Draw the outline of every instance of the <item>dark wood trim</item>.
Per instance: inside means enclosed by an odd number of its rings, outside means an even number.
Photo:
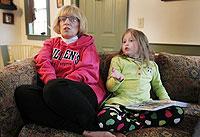
[[[180,44],[166,43],[148,43],[151,45],[158,45],[171,46],[187,46],[196,47],[200,47],[200,45],[196,44]]]

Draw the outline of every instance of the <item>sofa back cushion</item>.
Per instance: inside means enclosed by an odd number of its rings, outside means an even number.
[[[162,81],[164,86],[169,94],[170,98],[176,100],[185,101],[193,103],[198,103],[200,100],[200,56],[192,56],[178,55],[161,52],[156,56],[155,60],[159,67],[160,72]]]
[[[107,78],[110,65],[110,64],[112,57],[116,55],[115,53],[100,53],[100,75],[102,80],[104,84],[105,87],[106,83]]]

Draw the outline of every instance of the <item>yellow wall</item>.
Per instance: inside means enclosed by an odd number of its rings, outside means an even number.
[[[179,44],[183,44],[200,45],[200,26],[199,28],[200,20],[200,0],[178,0],[164,1],[166,2],[159,0],[129,0],[130,5],[129,6],[129,27],[133,27],[142,30],[148,36],[150,43]],[[140,25],[142,24],[142,21],[144,25]]]
[[[4,10],[0,9],[0,34],[1,32],[0,37],[0,45],[7,45],[11,43],[17,43],[17,44],[21,43],[22,36],[21,33],[21,18],[22,14],[23,14],[20,6],[19,5],[19,1],[21,0],[14,0],[14,3],[17,5],[18,9],[19,10],[13,10],[15,11],[9,10]],[[14,25],[7,24],[3,24],[3,15],[4,11],[6,13],[13,13],[14,15]]]
[[[129,0],[129,20],[128,27],[132,27],[143,31],[147,36],[154,50],[158,52],[163,51],[173,53],[192,55],[200,55],[200,26],[199,28],[200,20],[200,0],[174,0],[165,2],[160,0]]]

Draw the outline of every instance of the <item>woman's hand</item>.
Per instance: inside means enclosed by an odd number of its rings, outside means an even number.
[[[114,68],[112,68],[112,71],[111,76],[115,78],[119,81],[120,81],[120,82],[124,80],[124,75],[118,71]]]

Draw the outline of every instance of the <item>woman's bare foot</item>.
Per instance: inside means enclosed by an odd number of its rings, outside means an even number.
[[[83,136],[88,137],[118,137],[116,136],[110,132],[108,131],[84,131],[83,134]],[[121,137],[123,137],[122,135]]]

